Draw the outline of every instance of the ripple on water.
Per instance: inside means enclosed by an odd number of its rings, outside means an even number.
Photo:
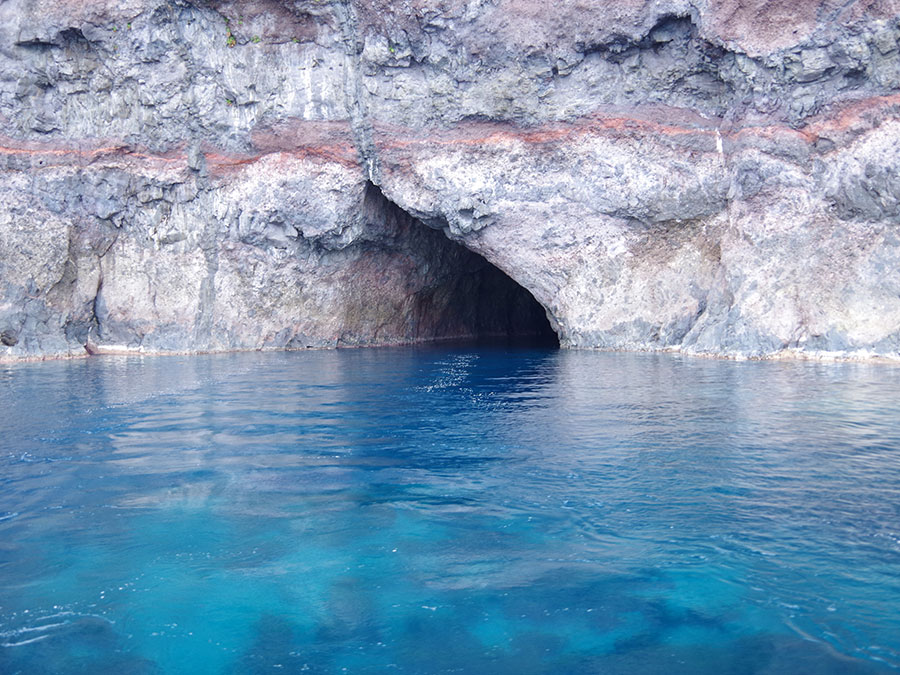
[[[468,672],[867,673],[900,669],[900,536],[895,526],[900,515],[900,369],[843,364],[732,363],[659,356],[451,348],[233,355],[156,359],[106,358],[4,367],[0,508],[0,672],[252,673],[257,672]]]

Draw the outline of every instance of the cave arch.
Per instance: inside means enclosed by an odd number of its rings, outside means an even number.
[[[382,243],[401,254],[404,259],[414,261],[410,268],[418,277],[412,281],[415,287],[404,304],[404,322],[410,341],[423,342],[454,340],[487,345],[523,347],[559,348],[560,342],[544,308],[529,291],[484,257],[447,237],[443,231],[415,218],[386,197],[371,181],[366,188],[365,209],[368,228]]]

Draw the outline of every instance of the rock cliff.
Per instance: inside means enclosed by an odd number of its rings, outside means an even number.
[[[0,0],[0,360],[111,351],[204,351],[391,343],[505,332],[539,332],[543,312],[564,347],[654,350],[742,357],[795,355],[900,356],[900,0],[571,0],[554,3],[520,0]]]

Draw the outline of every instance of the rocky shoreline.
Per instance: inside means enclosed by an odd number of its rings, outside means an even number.
[[[554,6],[529,0],[420,0],[402,5],[384,0],[112,1],[8,0],[0,4],[0,334],[0,361],[74,356],[116,350],[150,354],[400,344],[441,338],[538,331],[534,300],[565,348],[648,351],[741,358],[900,359],[900,2],[607,1]]]

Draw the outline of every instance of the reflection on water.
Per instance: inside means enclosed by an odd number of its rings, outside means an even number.
[[[736,363],[659,356],[492,349],[426,348],[142,359],[111,358],[0,367],[0,673],[208,673],[305,672],[678,673],[874,672],[900,669],[900,368],[856,364]]]

